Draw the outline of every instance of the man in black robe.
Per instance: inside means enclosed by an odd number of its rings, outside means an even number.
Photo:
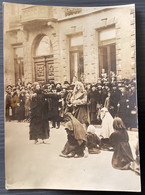
[[[49,134],[50,130],[49,128],[48,117],[47,112],[48,114],[48,108],[46,99],[45,95],[40,88],[40,85],[38,84],[36,84],[36,88],[35,93],[32,98],[31,103],[31,109],[30,126],[30,140],[34,140],[35,145],[36,144],[39,143],[38,140],[39,139],[41,139],[43,143],[45,143],[44,140],[49,138]]]

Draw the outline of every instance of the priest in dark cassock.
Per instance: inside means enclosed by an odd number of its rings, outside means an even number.
[[[44,93],[41,89],[39,84],[38,83],[34,85],[35,92],[32,97],[31,104],[31,108],[30,125],[30,140],[34,140],[34,142],[35,144],[40,143],[47,143],[47,139],[49,138],[50,128],[49,129],[48,115],[48,102],[47,98],[52,98],[57,95],[50,93]],[[40,138],[41,142],[39,140]]]

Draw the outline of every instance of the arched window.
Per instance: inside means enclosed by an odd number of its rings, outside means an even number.
[[[53,54],[52,44],[48,36],[44,36],[41,40],[36,50],[36,56],[45,56]]]

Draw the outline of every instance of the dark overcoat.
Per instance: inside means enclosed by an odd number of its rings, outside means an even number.
[[[97,114],[96,116],[97,112],[97,108],[96,110],[97,102],[97,91],[90,91],[88,94],[88,98],[87,96],[89,107],[89,115],[91,124],[95,124],[97,119]]]
[[[129,143],[129,139],[128,134],[126,130],[122,130],[118,131],[115,131],[115,132],[111,134],[110,139],[109,137],[111,145],[114,147],[114,153],[112,159],[112,166],[117,169],[129,169],[130,165],[130,163],[134,161],[131,149]]]
[[[31,109],[30,124],[30,140],[45,139],[49,138],[49,134],[50,128],[49,130],[48,115],[48,107],[47,100],[45,96],[42,92],[41,90],[40,90],[36,92],[36,96],[32,97],[31,106],[30,104]]]

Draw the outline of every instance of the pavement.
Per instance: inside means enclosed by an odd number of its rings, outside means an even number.
[[[60,129],[51,129],[50,133],[50,137],[47,144],[35,144],[29,140],[29,123],[11,121],[13,122],[5,122],[5,162],[6,188],[9,189],[62,189],[83,190],[116,191],[133,191],[137,192],[141,191],[140,182],[140,176],[134,172],[130,170],[117,170],[112,167],[111,163],[113,152],[111,151],[103,151],[99,154],[91,154],[86,158],[64,158],[59,156],[66,142],[66,133],[63,126],[61,125]],[[138,131],[128,131],[129,135],[131,148],[135,158],[135,146],[137,142],[138,138]]]

